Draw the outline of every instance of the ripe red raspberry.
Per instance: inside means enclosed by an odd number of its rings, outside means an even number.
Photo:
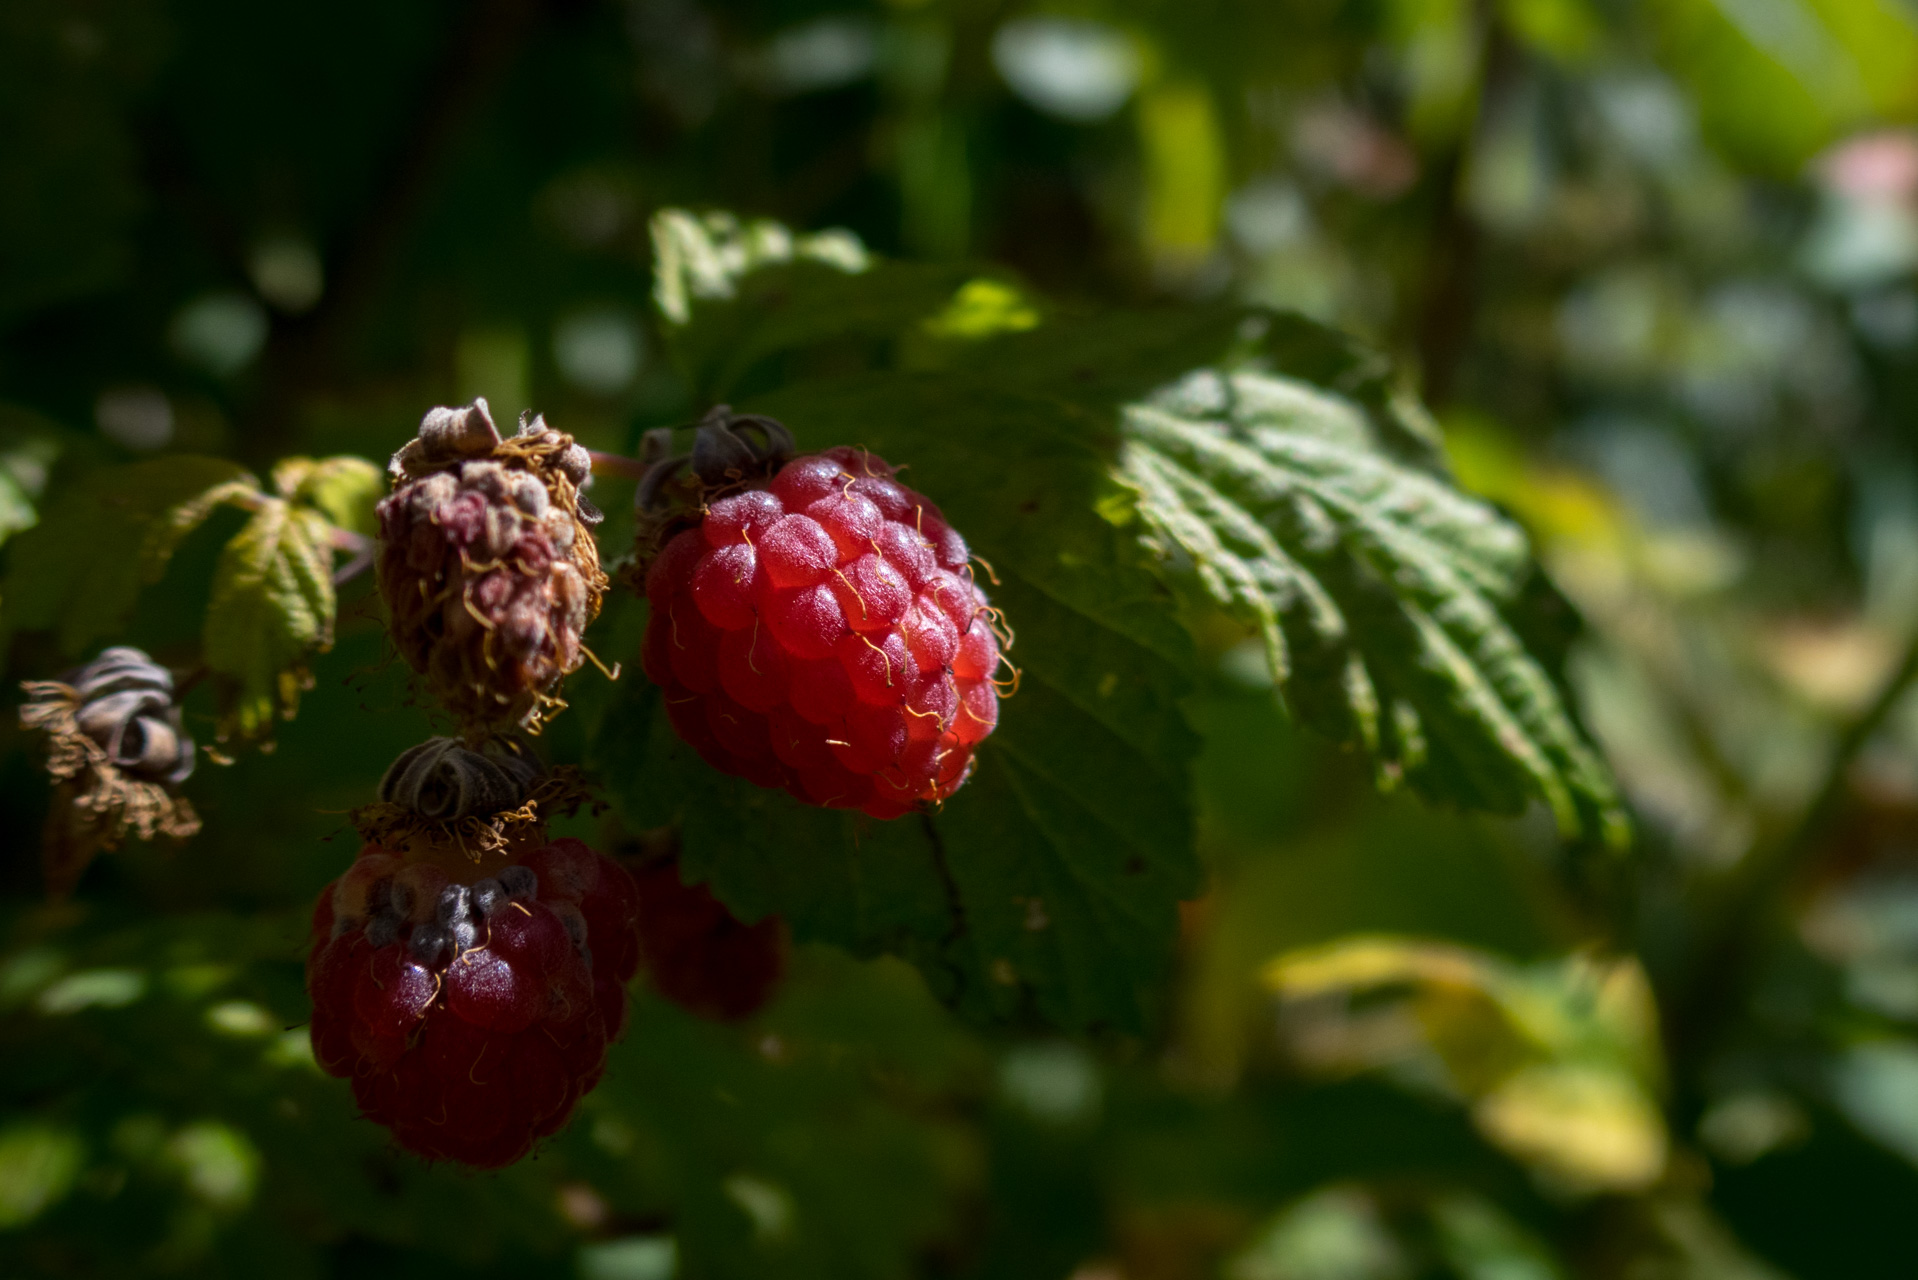
[[[701,424],[691,457],[656,463],[641,485],[641,556],[651,613],[644,641],[643,668],[664,692],[668,715],[678,733],[715,767],[814,804],[893,818],[951,795],[970,773],[973,749],[997,724],[998,615],[973,577],[967,545],[930,501],[897,481],[894,467],[866,451],[842,447],[785,461],[791,438],[771,419],[732,416],[722,407]]]
[[[626,1018],[625,984],[639,967],[638,890],[624,869],[575,840],[564,839],[478,866],[451,842],[417,842],[401,853],[369,843],[345,875],[323,890],[314,908],[307,983],[314,1009],[310,1033],[316,1060],[330,1074],[349,1078],[365,1116],[390,1128],[400,1145],[424,1157],[492,1168],[511,1163],[564,1124],[578,1100],[599,1081],[607,1043],[619,1035]]]
[[[749,926],[741,922],[702,885],[682,884],[677,863],[669,861],[646,868],[635,875],[638,889],[638,925],[640,948],[653,987],[669,1000],[700,1016],[725,1021],[746,1018],[763,1006],[776,988],[785,969],[786,939],[783,923],[775,916]]]
[[[396,490],[380,504],[379,578],[395,644],[411,666],[426,677],[431,692],[470,729],[534,729],[565,704],[557,697],[557,684],[585,660],[581,634],[598,612],[607,582],[590,528],[601,516],[581,494],[590,477],[590,459],[570,436],[547,428],[541,418],[522,422],[519,434],[502,442],[482,399],[463,409],[436,408],[425,416],[418,436],[393,457],[390,467]]]

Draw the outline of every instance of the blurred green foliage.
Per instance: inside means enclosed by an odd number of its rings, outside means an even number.
[[[987,0],[503,0],[405,5],[22,0],[0,19],[0,654],[9,682],[47,678],[113,640],[213,674],[187,702],[194,735],[275,738],[191,779],[202,835],[102,858],[69,904],[42,902],[32,839],[48,804],[32,741],[0,724],[0,795],[15,835],[0,866],[0,1272],[33,1276],[511,1274],[1293,1280],[1905,1276],[1918,1166],[1918,574],[1918,15],[1902,0],[1134,0],[1028,6]],[[803,940],[779,999],[743,1026],[702,1024],[635,985],[633,1027],[570,1129],[519,1167],[480,1177],[404,1158],[310,1062],[299,968],[305,908],[355,848],[344,814],[435,720],[387,649],[366,579],[327,580],[365,525],[370,473],[431,406],[480,394],[616,453],[726,397],[904,460],[997,565],[1031,675],[968,790],[931,824],[861,832],[700,771],[647,718],[636,602],[612,603],[590,640],[626,677],[577,676],[545,748],[598,768],[616,808],[565,829],[614,846],[642,825],[682,819],[688,866],[744,914],[785,913]],[[1297,495],[1188,467],[1228,508],[1157,508],[1110,481],[1128,404],[1228,355],[1336,406],[1269,424],[1281,439],[1364,440],[1390,520],[1313,526]],[[1281,580],[1241,543],[1210,566],[1269,595],[1163,573],[1131,535],[1221,529],[1251,510],[1307,568]],[[1386,609],[1287,614],[1366,542],[1431,518],[1447,535],[1403,561]],[[1311,702],[1301,638],[1396,661],[1402,684]],[[1430,626],[1506,655],[1441,683],[1389,625],[1431,605]],[[1501,818],[1458,811],[1459,785],[1421,782],[1414,728],[1443,725]],[[1585,836],[1612,806],[1584,730],[1615,772],[1634,838],[1624,851]],[[736,210],[739,252],[714,257],[700,220],[661,209]],[[621,483],[600,480],[609,552],[630,536]],[[1362,338],[1345,345],[1298,317],[1242,335],[1255,307],[1278,307]],[[1460,613],[1428,588],[1462,572],[1478,591]],[[1059,932],[1026,927],[1043,896]]]

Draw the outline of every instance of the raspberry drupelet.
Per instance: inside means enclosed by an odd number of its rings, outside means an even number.
[[[878,818],[894,818],[946,798],[962,785],[972,768],[974,747],[996,727],[999,695],[994,679],[1008,635],[973,574],[968,546],[930,501],[898,481],[893,466],[867,451],[844,447],[787,459],[792,445],[783,425],[757,416],[735,417],[721,406],[701,424],[691,457],[656,462],[640,486],[645,593],[652,607],[642,652],[645,671],[663,690],[668,716],[679,734],[715,767],[820,806],[860,809]]]

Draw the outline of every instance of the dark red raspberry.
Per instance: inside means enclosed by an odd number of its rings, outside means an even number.
[[[878,818],[893,818],[948,797],[969,776],[974,748],[996,725],[1002,637],[997,614],[974,578],[966,544],[930,501],[897,481],[894,467],[866,451],[842,447],[785,461],[785,429],[765,418],[734,418],[721,407],[702,424],[691,457],[657,463],[641,486],[643,583],[651,608],[643,649],[643,668],[662,689],[676,731],[714,767],[822,806],[861,809]],[[764,435],[756,447],[747,430]]]
[[[676,862],[664,862],[637,872],[639,945],[652,984],[664,997],[700,1016],[725,1021],[743,1019],[765,1005],[785,972],[786,934],[782,922],[773,916],[752,925],[742,923],[702,885],[683,885]]]
[[[307,980],[314,1008],[311,1032],[315,1058],[328,1073],[350,1079],[364,1115],[390,1128],[400,1145],[422,1156],[487,1167],[509,1164],[564,1124],[574,1105],[600,1079],[607,1043],[624,1028],[627,982],[639,967],[638,892],[628,872],[575,840],[567,839],[477,865],[450,842],[409,846],[404,856],[371,844],[315,904]]]
[[[590,477],[590,459],[570,436],[547,428],[541,418],[523,421],[518,435],[502,441],[482,399],[463,409],[434,408],[424,419],[419,434],[389,464],[396,490],[380,504],[379,578],[395,644],[411,666],[425,676],[432,693],[470,729],[536,729],[561,706],[557,685],[586,659],[580,636],[598,612],[607,582],[590,529],[601,516],[581,494]]]

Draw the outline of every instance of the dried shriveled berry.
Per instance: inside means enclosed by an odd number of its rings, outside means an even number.
[[[19,711],[21,727],[46,731],[49,741],[47,768],[56,785],[43,845],[43,871],[50,896],[65,896],[98,851],[115,848],[131,833],[148,840],[159,834],[181,840],[198,832],[200,820],[177,788],[193,773],[196,746],[183,730],[172,674],[137,648],[108,648],[88,664],[63,674],[59,680],[22,683],[28,699]]]
[[[590,459],[569,435],[548,428],[540,417],[522,421],[518,435],[502,440],[482,399],[462,409],[436,408],[427,414],[416,437],[389,464],[395,491],[380,504],[379,578],[396,646],[438,699],[469,728],[536,728],[561,705],[557,686],[586,659],[581,634],[598,612],[606,583],[591,530],[601,516],[582,495],[590,477]]]
[[[574,839],[540,845],[518,860],[475,863],[453,842],[414,841],[404,851],[368,844],[350,869],[324,890],[314,908],[307,980],[314,1008],[311,1032],[315,1058],[326,1072],[349,1079],[365,1116],[390,1128],[399,1144],[427,1158],[490,1167],[511,1163],[564,1124],[574,1105],[599,1079],[607,1045],[625,1025],[625,987],[639,960],[639,893],[627,871]]]
[[[896,817],[949,796],[969,775],[974,747],[996,726],[999,692],[994,683],[1009,636],[972,573],[969,550],[933,504],[897,480],[893,466],[863,450],[840,448],[787,460],[791,438],[767,418],[735,418],[721,408],[702,423],[691,457],[659,461],[641,482],[641,564],[651,611],[641,659],[647,673],[664,691],[669,717],[682,738],[723,771],[786,790],[807,803]]]

